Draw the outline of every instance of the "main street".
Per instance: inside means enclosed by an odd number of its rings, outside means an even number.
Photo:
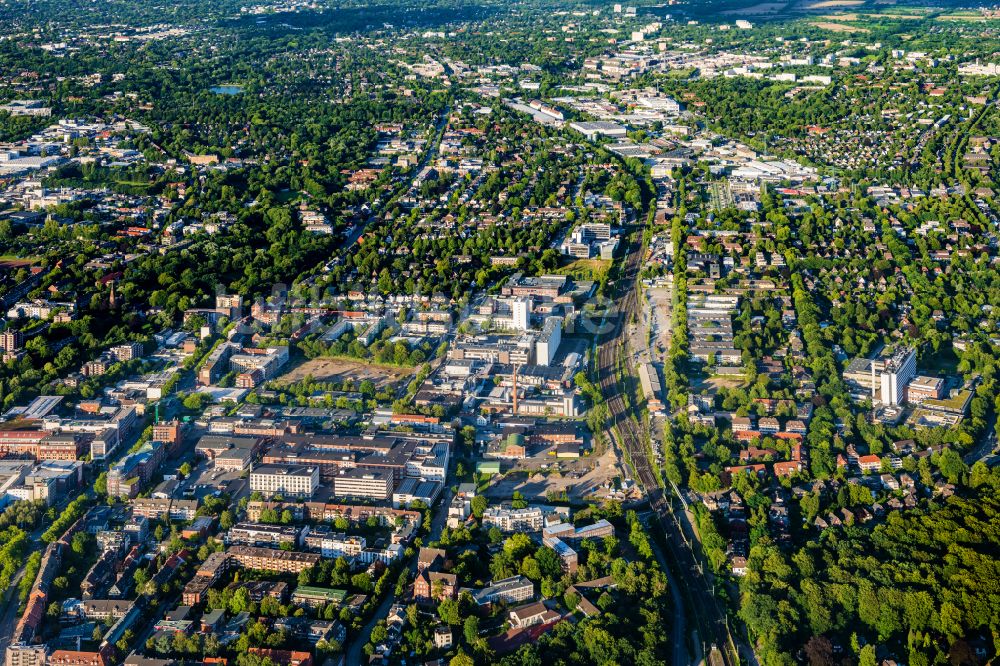
[[[347,647],[345,654],[347,664],[362,664],[363,648],[369,641],[371,634],[378,621],[387,617],[390,609],[397,600],[393,590],[389,590],[369,620]],[[431,144],[417,168],[413,170],[413,175],[407,182],[407,187],[398,194],[397,198],[413,187],[416,177],[433,158],[437,154],[450,111],[450,106],[441,116],[435,126],[434,136]],[[433,510],[431,534],[429,536],[429,541],[439,540],[446,518],[449,492],[445,492]],[[367,228],[367,224],[360,227],[348,242],[348,246],[353,245]],[[414,556],[408,566],[413,573],[416,568],[416,556]]]
[[[0,603],[0,637],[0,655],[4,655],[11,640],[19,618],[19,585],[26,573],[26,564],[22,564],[11,580],[9,587],[2,595]],[[30,544],[38,544],[42,534],[47,530],[48,522],[44,522],[27,536]],[[56,507],[58,512],[69,500],[65,501]]]
[[[346,664],[362,664],[366,659],[362,649],[370,640],[371,634],[377,623],[387,617],[393,604],[400,600],[395,596],[394,589],[390,589],[369,620],[361,629],[358,634],[347,646],[345,653]],[[447,517],[447,509],[451,500],[451,493],[450,489],[444,492],[432,510],[431,529],[425,543],[431,543],[440,539]],[[412,575],[416,573],[417,556],[415,553],[407,565]]]

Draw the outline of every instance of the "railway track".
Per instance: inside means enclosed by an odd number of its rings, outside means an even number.
[[[622,274],[616,285],[615,304],[615,320],[612,330],[599,342],[597,354],[599,386],[609,410],[609,429],[632,469],[636,481],[649,498],[650,506],[665,535],[670,557],[676,569],[676,579],[681,584],[687,618],[692,620],[703,643],[706,662],[713,665],[736,666],[739,662],[733,650],[725,612],[718,603],[710,583],[702,573],[701,565],[674,511],[672,497],[666,494],[658,474],[651,462],[645,426],[639,420],[637,410],[626,401],[623,384],[617,370],[621,367],[628,368],[631,375],[626,328],[636,315],[638,304],[638,292],[636,282],[645,250],[640,233],[636,233],[631,241]]]

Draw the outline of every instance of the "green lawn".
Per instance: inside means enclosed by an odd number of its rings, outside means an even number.
[[[593,259],[579,259],[566,264],[554,272],[561,275],[568,275],[577,280],[588,280],[599,281],[606,276],[612,265],[611,260]]]

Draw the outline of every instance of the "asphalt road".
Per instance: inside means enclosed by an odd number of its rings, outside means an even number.
[[[5,655],[6,649],[10,643],[19,618],[18,612],[19,600],[18,587],[25,574],[25,564],[22,565],[12,579],[10,586],[2,596],[2,611],[0,611],[0,660]],[[44,549],[46,544],[42,544],[40,540],[41,535],[48,529],[48,522],[44,522],[41,526],[35,529],[29,536],[29,542],[37,545]],[[56,509],[60,510],[66,502],[65,500]]]
[[[23,565],[13,579],[10,587],[0,598],[0,654],[4,653],[10,641],[18,619],[18,608],[17,587],[25,572]],[[347,664],[360,664],[363,645],[368,642],[368,638],[377,620],[386,616],[394,600],[394,596],[390,594],[377,609],[372,619],[363,629],[358,639],[349,647]],[[433,143],[414,172],[414,178],[434,157],[438,151],[442,134],[450,111],[449,107],[441,116],[435,126],[435,135]],[[446,509],[441,511],[440,506],[434,517],[437,527],[436,534],[432,528],[432,540],[438,539],[446,517]],[[369,224],[358,226],[345,243],[345,247],[353,246],[368,228]],[[232,499],[235,505],[241,497],[249,494],[249,485],[244,482],[242,488]],[[19,285],[8,298],[19,298],[18,294],[25,290],[31,290],[27,280],[25,284]],[[32,536],[32,541],[37,541],[44,529],[40,528]],[[192,384],[193,373],[186,373],[191,376],[185,378],[185,383]],[[44,276],[44,273],[33,277],[32,282]],[[407,189],[412,186],[413,179],[410,179]],[[120,451],[126,451],[128,447],[124,445]],[[187,479],[185,483],[190,484],[193,479]],[[442,501],[441,506],[446,507],[447,503]],[[376,220],[375,215],[370,222]]]
[[[988,431],[982,441],[964,456],[964,461],[970,466],[979,461],[988,461],[997,449],[996,428],[996,420],[994,419]]]
[[[17,612],[19,605],[17,587],[25,572],[25,568],[23,564],[12,580],[11,586],[2,596],[0,615],[0,655],[4,655],[13,635],[19,617]],[[142,434],[142,428],[136,428],[129,438],[119,446],[115,453],[115,460],[121,459]],[[42,550],[47,544],[40,542],[40,537],[48,528],[51,523],[47,521],[44,522],[29,535],[30,542],[37,546],[31,550]],[[64,498],[54,507],[57,514],[75,497],[76,493],[72,493]],[[109,468],[114,461],[107,461],[99,467],[95,468],[95,475],[104,469]],[[91,486],[85,490],[91,498],[95,495]]]
[[[364,625],[354,641],[349,644],[345,654],[346,660],[346,664],[353,665],[358,665],[362,664],[367,656],[363,653],[363,648],[369,641],[372,632],[378,621],[386,617],[391,607],[395,601],[395,596],[391,591],[376,609],[371,619]]]
[[[25,573],[25,567],[22,566],[12,580],[11,587],[3,594],[3,611],[0,617],[0,655],[4,655],[10,642],[19,617],[17,611],[19,606],[18,593],[18,586]]]
[[[371,634],[378,621],[387,617],[390,609],[397,599],[392,589],[376,609],[371,618],[362,628],[355,639],[348,646],[345,653],[346,662],[347,666],[354,666],[362,664],[367,656],[363,651],[364,646],[369,642]],[[450,490],[446,489],[433,511],[431,531],[426,541],[428,543],[439,540],[447,518],[447,508],[450,502]],[[416,572],[417,555],[415,554],[407,565],[412,573]]]
[[[400,188],[398,192],[382,205],[381,210],[387,209],[394,201],[408,192],[412,188],[417,176],[434,158],[439,151],[440,143],[451,110],[448,106],[435,125],[433,142],[417,166],[413,170],[412,175],[407,181],[406,188]],[[356,243],[360,237],[366,233],[370,227],[380,221],[379,211],[375,210],[370,218],[364,224],[358,224],[353,232],[345,238],[340,251],[344,257]]]
[[[369,641],[372,631],[379,620],[385,618],[396,599],[394,593],[390,591],[374,612],[372,617],[362,628],[355,639],[349,643],[345,652],[346,665],[353,666],[363,664],[366,656],[363,652],[363,648]],[[414,176],[410,181],[410,188],[416,176],[433,158],[437,153],[450,110],[450,108],[444,112],[436,125],[434,142],[427,152],[414,172]],[[428,541],[434,541],[440,538],[441,532],[446,521],[449,491],[445,491],[432,517],[432,528]],[[369,226],[367,224],[358,228],[348,244],[352,245]],[[416,554],[409,563],[410,570],[415,572],[416,564]]]

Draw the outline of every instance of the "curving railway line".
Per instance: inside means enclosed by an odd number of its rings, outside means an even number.
[[[680,584],[686,615],[698,630],[707,663],[713,665],[736,666],[739,662],[733,650],[725,612],[719,604],[709,582],[701,573],[701,566],[683,529],[674,513],[672,495],[668,497],[650,461],[650,451],[646,444],[647,434],[635,411],[626,401],[617,369],[623,366],[630,369],[625,329],[636,313],[638,302],[637,278],[646,249],[641,239],[641,232],[636,232],[627,250],[626,263],[616,285],[614,322],[609,331],[599,340],[597,353],[599,386],[609,410],[609,429],[621,450],[626,455],[636,480],[649,499],[651,508],[665,534],[670,557],[675,567],[676,579]]]

